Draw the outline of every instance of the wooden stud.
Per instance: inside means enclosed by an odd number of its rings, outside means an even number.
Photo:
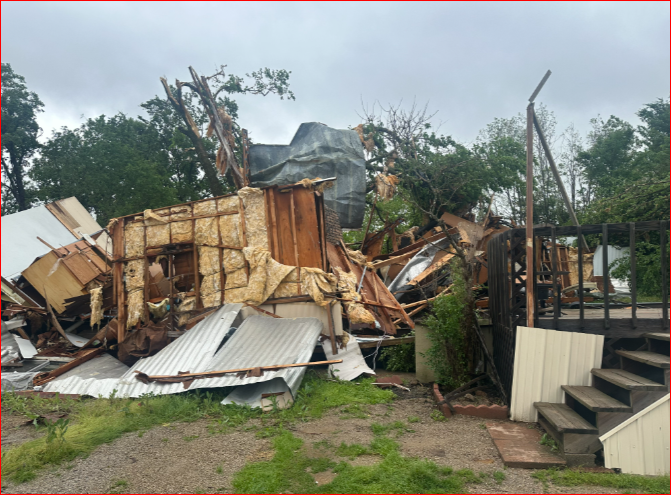
[[[291,214],[290,218],[291,222],[292,238],[294,247],[294,251],[296,262],[298,281],[301,282],[301,275],[299,254],[296,230],[295,204],[294,199],[294,192],[291,188],[290,194]],[[302,293],[302,287],[299,282],[297,285],[299,295],[303,294]]]

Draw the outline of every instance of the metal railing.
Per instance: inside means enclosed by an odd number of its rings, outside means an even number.
[[[603,334],[608,338],[636,338],[646,332],[669,332],[669,270],[667,246],[670,220],[640,222],[559,227],[551,226],[534,228],[534,253],[532,270],[534,293],[534,326],[556,330]],[[489,302],[494,338],[494,359],[505,387],[510,391],[512,386],[516,328],[521,325],[526,325],[526,284],[527,270],[525,229],[511,229],[491,239],[487,245]],[[561,277],[569,274],[561,265],[567,266],[567,262],[558,260],[557,237],[580,237],[600,234],[602,247],[603,291],[603,314],[599,313],[597,318],[586,317],[584,256],[587,252],[581,241],[577,243],[578,284],[575,290],[578,300],[578,318],[562,318],[561,293]],[[636,277],[636,233],[659,231],[661,286],[661,303],[641,305],[638,301]],[[631,269],[631,303],[627,303],[626,307],[632,306],[630,312],[611,313],[611,308],[624,306],[611,301],[609,291],[610,281],[608,252],[609,238],[615,238],[620,246],[629,235],[629,254]],[[544,285],[551,285],[552,308],[541,308],[540,292],[545,289]],[[661,317],[639,316],[638,311],[640,306],[661,308]],[[540,255],[543,245],[543,238],[550,240],[549,267],[544,264]],[[549,277],[551,283],[539,285],[539,279],[545,280]]]

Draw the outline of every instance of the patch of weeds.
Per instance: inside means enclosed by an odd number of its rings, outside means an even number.
[[[281,434],[284,430],[280,427],[267,427],[257,430],[256,437],[261,439],[268,438],[272,438],[277,436]]]
[[[545,433],[541,438],[540,443],[541,445],[550,447],[552,452],[556,452],[559,450],[558,445],[554,439],[549,434]]]
[[[468,469],[464,469],[455,472],[454,475],[460,477],[465,483],[469,483],[476,484],[482,482],[482,477],[475,475],[472,470]]]
[[[380,449],[383,459],[378,465],[354,467],[346,462],[336,464],[324,458],[314,459],[308,458],[302,448],[302,441],[294,437],[291,433],[285,432],[274,440],[276,454],[272,461],[256,463],[248,465],[234,477],[233,484],[236,493],[321,493],[325,494],[336,493],[442,493],[446,494],[463,493],[466,482],[463,476],[459,476],[449,468],[440,468],[433,462],[412,458],[404,458],[398,452],[398,444],[385,436],[378,437],[373,443],[378,442],[378,447],[384,444],[386,448]],[[317,486],[314,479],[306,470],[314,473],[331,468],[336,477],[330,484]],[[361,446],[340,446],[344,449],[366,449]],[[376,449],[371,445],[371,451]]]
[[[350,458],[348,459],[353,460],[360,456],[369,454],[372,452],[369,448],[359,444],[347,444],[343,443],[336,449],[336,454],[341,457]]]
[[[187,436],[183,437],[183,440],[186,442],[191,442],[198,439],[200,437],[197,435],[193,435],[195,436]]]
[[[318,450],[328,450],[332,449],[332,444],[327,440],[317,442],[313,443],[313,447]]]
[[[218,465],[215,471],[215,472],[220,475],[224,474],[223,473],[223,465]]]
[[[394,453],[397,453],[399,449],[399,444],[393,440],[387,437],[376,437],[371,443],[371,453],[376,454],[383,456],[388,456]]]
[[[430,416],[431,419],[437,422],[446,422],[449,420],[442,413],[442,412],[436,409],[434,410],[433,410]]]
[[[408,419],[408,423],[411,424],[418,423],[421,421],[420,417],[416,416],[410,416]]]
[[[354,404],[346,407],[342,409],[343,416],[339,419],[366,419],[370,417],[369,410],[360,404]]]
[[[374,435],[379,436],[383,436],[388,434],[392,432],[396,432],[396,437],[401,436],[407,432],[414,432],[414,430],[408,429],[404,423],[400,421],[396,421],[396,422],[384,425],[378,423],[374,423],[371,427]]]
[[[626,474],[604,473],[594,473],[577,470],[563,470],[551,469],[536,472],[532,476],[540,481],[547,487],[549,483],[561,486],[596,486],[616,489],[633,493],[666,494],[670,492],[670,476],[643,476]]]
[[[488,427],[484,424],[479,424],[478,427],[482,430],[486,430],[487,428]]]
[[[496,471],[493,473],[493,477],[495,481],[499,484],[503,483],[504,480],[505,482],[506,477],[504,473],[500,471]]]
[[[123,492],[127,490],[128,486],[128,482],[125,480],[117,480],[116,483],[115,481],[109,491],[110,494],[118,494]]]
[[[167,438],[163,438],[161,441],[164,443],[168,443],[169,441],[169,439]]]

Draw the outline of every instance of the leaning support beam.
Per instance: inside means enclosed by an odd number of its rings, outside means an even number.
[[[533,226],[533,194],[534,186],[533,163],[533,122],[534,110],[533,103],[530,103],[527,108],[527,172],[526,179],[527,183],[526,192],[526,263],[527,267],[526,288],[526,302],[527,324],[528,328],[533,328],[535,319],[535,306],[533,272],[534,257],[533,248],[534,229]],[[541,89],[543,82],[532,97],[532,101]],[[514,263],[511,271],[514,272]]]
[[[580,225],[565,188],[547,141],[534,110],[533,115],[533,121],[536,131],[549,163],[553,174],[572,222],[576,226]],[[584,237],[581,234],[580,239],[584,248],[589,250],[589,248]]]

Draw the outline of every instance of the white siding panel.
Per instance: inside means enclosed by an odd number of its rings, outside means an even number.
[[[599,335],[593,335],[523,327],[518,327],[516,343],[513,384],[511,399],[511,418],[515,421],[536,422],[538,418],[537,412],[533,406],[534,402],[550,402],[561,403],[565,400],[561,385],[591,385],[592,381],[591,369],[601,367],[604,337]]]
[[[600,438],[604,446],[604,455],[606,467],[613,469],[617,468],[628,474],[650,475],[670,475],[670,406],[670,396],[667,395],[606,434]]]

